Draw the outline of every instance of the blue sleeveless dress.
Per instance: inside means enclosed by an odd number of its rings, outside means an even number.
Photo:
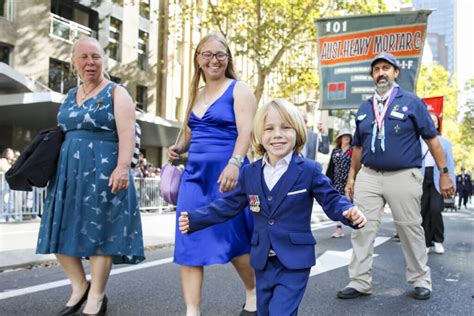
[[[227,164],[232,155],[238,134],[235,119],[233,106],[234,102],[233,91],[237,81],[234,80],[221,97],[211,104],[201,119],[192,112],[188,124],[192,131],[192,136],[188,156],[188,160],[181,179],[177,205],[177,218],[179,218],[181,211],[194,209],[208,205],[213,201],[224,196],[219,191],[218,177]],[[204,266],[212,264],[222,264],[227,263],[233,258],[250,252],[250,240],[253,227],[250,211],[247,209],[234,218],[228,221],[191,234],[181,235],[176,222],[176,234],[175,239],[174,262],[181,265],[192,266]]]
[[[58,123],[65,132],[65,140],[61,148],[56,176],[48,185],[48,191],[41,223],[37,245],[37,254],[56,253],[76,257],[86,257],[100,255],[111,255],[115,264],[121,263],[134,264],[144,260],[144,252],[140,213],[132,177],[129,175],[130,187],[113,195],[108,184],[111,173],[116,168],[118,156],[118,141],[111,97],[112,83],[110,83],[95,96],[87,100],[79,107],[76,102],[77,87],[70,90],[58,113]]]

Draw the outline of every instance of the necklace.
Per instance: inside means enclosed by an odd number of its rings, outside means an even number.
[[[104,79],[103,77],[98,83],[98,84],[93,87],[89,92],[86,92],[84,82],[82,85],[83,96],[81,98],[80,103],[83,104],[85,99],[98,87],[99,87],[102,82]]]

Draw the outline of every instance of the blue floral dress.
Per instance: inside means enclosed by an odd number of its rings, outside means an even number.
[[[117,164],[118,154],[118,142],[111,95],[113,83],[110,83],[95,96],[87,100],[81,106],[76,103],[77,87],[70,90],[58,113],[58,123],[65,132],[65,140],[61,149],[56,177],[49,183],[45,207],[41,222],[37,246],[37,253],[42,254],[56,253],[76,257],[85,257],[101,255],[109,255],[113,257],[113,262],[133,264],[144,260],[144,252],[140,213],[132,177],[129,175],[130,187],[114,194],[108,185],[110,176]]]

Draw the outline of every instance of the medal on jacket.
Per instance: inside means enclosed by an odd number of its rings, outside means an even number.
[[[260,212],[260,205],[259,196],[257,195],[249,195],[249,201],[250,209],[252,212],[256,212],[256,213]]]

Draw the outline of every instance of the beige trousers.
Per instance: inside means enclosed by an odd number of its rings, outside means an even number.
[[[357,176],[354,189],[354,203],[365,215],[368,221],[365,227],[359,230],[353,230],[351,238],[353,252],[349,268],[350,283],[346,286],[364,293],[372,293],[372,277],[371,273],[373,261],[373,244],[380,225],[384,207],[386,202],[389,204],[402,248],[406,263],[406,277],[408,282],[413,283],[415,287],[423,287],[432,290],[430,270],[427,264],[428,257],[426,250],[424,232],[422,227],[421,208],[422,183],[423,179],[419,168],[414,168],[391,172],[383,171],[378,172],[363,166]]]

